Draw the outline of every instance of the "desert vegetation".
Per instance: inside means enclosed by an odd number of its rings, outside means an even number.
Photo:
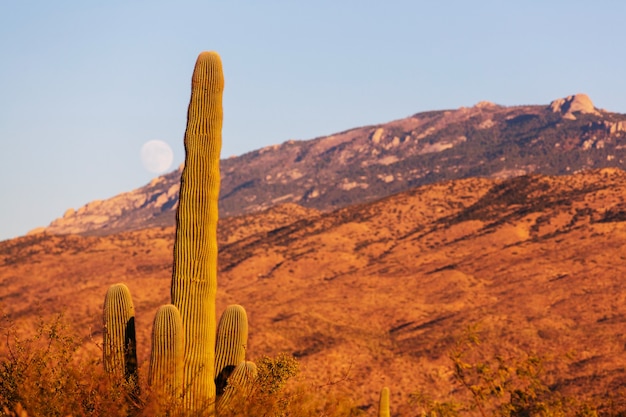
[[[146,365],[136,374],[140,376],[137,380],[130,380],[121,375],[115,375],[105,372],[101,358],[90,358],[80,354],[81,341],[76,338],[75,332],[61,313],[48,322],[41,318],[34,324],[34,332],[23,335],[5,315],[2,321],[2,334],[7,353],[0,358],[0,416],[108,416],[113,417],[134,415],[139,416],[178,415],[176,400],[154,395],[153,388],[148,382]],[[256,358],[257,376],[254,385],[244,391],[239,389],[228,405],[221,410],[220,416],[278,416],[353,415],[359,411],[347,397],[334,395],[331,386],[314,386],[299,379],[299,363],[290,355],[282,353],[272,357],[265,356]],[[198,410],[184,415],[208,415],[209,410]],[[237,388],[234,381],[227,388]]]
[[[451,416],[623,416],[626,412],[625,389],[609,392],[603,401],[565,394],[563,388],[553,383],[555,368],[567,362],[567,358],[556,359],[520,350],[490,355],[498,339],[484,340],[479,326],[472,326],[456,336],[452,347],[447,353],[449,361],[447,371],[454,390],[447,396],[434,395],[431,386],[416,386],[405,405],[389,401],[390,386],[386,394],[381,390],[381,406],[366,408],[340,388],[358,383],[344,378],[322,385],[315,385],[301,377],[300,364],[293,356],[283,353],[255,358],[258,375],[253,385],[242,391],[233,380],[229,386],[237,391],[227,406],[220,411],[219,416],[370,416],[378,412],[380,416],[398,415],[440,417]],[[23,335],[5,315],[2,320],[2,337],[8,354],[0,359],[0,416],[138,416],[175,415],[175,402],[166,402],[163,397],[154,396],[148,383],[146,365],[139,371],[140,378],[135,381],[105,373],[101,358],[90,358],[80,354],[81,344],[62,313],[50,320],[38,319],[32,332]],[[420,373],[421,369],[411,369],[407,372]],[[207,415],[200,410],[191,415]],[[410,410],[399,414],[394,410]]]

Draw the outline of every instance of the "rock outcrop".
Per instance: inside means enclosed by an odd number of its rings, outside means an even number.
[[[594,106],[590,98],[585,94],[576,94],[567,97],[558,99],[551,102],[549,107],[554,112],[562,114],[563,118],[574,120],[576,119],[575,113],[600,115],[600,113]]]
[[[120,194],[109,199],[92,201],[76,210],[72,208],[65,211],[63,217],[56,219],[46,228],[39,228],[32,230],[27,234],[35,234],[43,232],[55,234],[107,234],[127,230],[140,229],[142,224],[148,226],[171,225],[174,220],[175,211],[178,201],[178,193],[180,186],[180,175],[182,167],[166,175],[155,178],[148,184],[138,189]]]

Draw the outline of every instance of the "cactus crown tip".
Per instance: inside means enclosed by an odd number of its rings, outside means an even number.
[[[221,68],[221,57],[217,52],[213,51],[204,51],[199,54],[197,60],[197,65],[204,65],[210,67],[217,68]]]
[[[219,53],[212,51],[204,51],[199,54],[196,63],[192,77],[192,85],[202,86],[202,88],[208,88],[208,92],[219,92],[223,91],[224,85],[224,79],[221,59]]]
[[[200,51],[199,57],[210,58],[208,57],[220,58],[219,53],[218,53],[215,51],[202,51],[201,53]]]
[[[110,294],[117,294],[121,293],[130,295],[130,291],[127,285],[123,283],[117,283],[110,286],[107,291]]]

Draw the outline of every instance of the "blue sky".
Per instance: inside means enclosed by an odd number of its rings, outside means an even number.
[[[223,158],[293,139],[310,139],[355,127],[402,118],[421,111],[472,106],[483,99],[505,105],[547,104],[553,99],[580,92],[587,93],[598,107],[626,114],[626,65],[624,21],[626,1],[529,0],[522,2],[490,1],[369,1],[365,0],[271,1],[158,1],[54,1],[2,0],[0,8],[0,240],[19,236],[93,200],[106,198],[145,185],[154,175],[144,169],[138,156],[143,143],[155,139],[165,140],[174,149],[174,167],[183,162],[183,138],[191,75],[197,54],[203,50],[216,50],[221,54],[226,78]]]

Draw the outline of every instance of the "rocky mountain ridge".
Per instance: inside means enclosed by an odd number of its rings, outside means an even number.
[[[282,203],[295,203],[304,207],[324,211],[373,200],[421,185],[447,180],[472,177],[507,178],[532,173],[562,175],[588,169],[608,167],[623,167],[626,160],[626,115],[613,113],[596,108],[589,97],[582,93],[552,101],[549,105],[502,106],[485,101],[469,108],[423,112],[384,124],[361,127],[323,137],[302,141],[289,141],[221,161],[222,179],[220,201],[221,217],[257,212]],[[32,232],[106,234],[149,227],[173,225],[181,168],[179,169],[155,179],[145,186],[107,200],[91,202],[77,210],[70,209],[46,228],[38,229]]]

